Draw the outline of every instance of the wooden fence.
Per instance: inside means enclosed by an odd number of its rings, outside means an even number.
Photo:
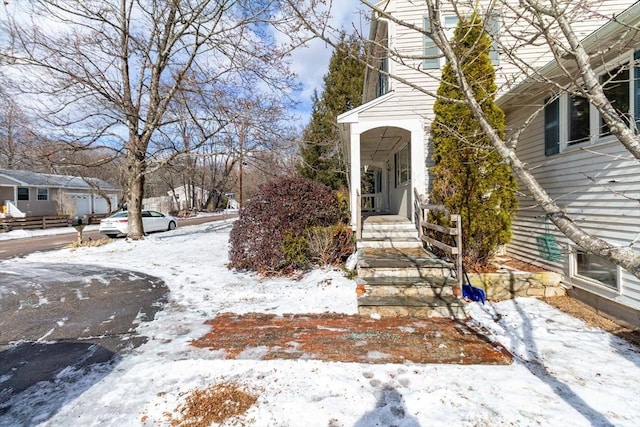
[[[0,218],[0,232],[5,232],[13,230],[28,229],[45,229],[59,227],[65,227],[69,226],[69,216],[65,215],[55,215],[51,216],[36,216],[20,218]],[[91,217],[91,223],[95,224],[99,223],[100,219],[105,217],[108,214],[93,214]]]

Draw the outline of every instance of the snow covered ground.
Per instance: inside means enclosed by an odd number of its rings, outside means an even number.
[[[151,235],[141,241],[117,240],[99,247],[41,253],[0,263],[0,269],[26,262],[61,263],[87,263],[139,271],[162,278],[171,290],[168,304],[151,322],[139,324],[140,333],[149,337],[148,342],[110,363],[85,372],[62,371],[55,383],[40,383],[8,401],[9,411],[0,413],[0,426],[31,425],[62,426],[169,426],[168,416],[195,388],[207,388],[224,381],[243,383],[260,397],[243,419],[248,426],[404,426],[640,426],[640,354],[615,336],[590,327],[535,299],[520,299],[482,306],[475,303],[472,309],[474,319],[489,330],[515,355],[512,366],[481,366],[331,363],[311,360],[255,360],[249,350],[246,359],[225,360],[223,354],[189,346],[189,342],[204,335],[209,329],[203,322],[221,312],[309,313],[336,312],[351,314],[356,312],[354,284],[338,271],[315,270],[300,280],[262,279],[254,275],[229,271],[226,267],[229,230],[207,224]]]

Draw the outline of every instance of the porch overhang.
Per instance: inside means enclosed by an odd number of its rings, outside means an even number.
[[[406,117],[396,113],[398,106],[393,101],[396,93],[390,92],[357,108],[340,115],[337,119],[346,165],[348,169],[352,223],[353,230],[359,230],[360,213],[358,209],[361,192],[361,167],[374,166],[385,171],[388,182],[393,182],[394,154],[404,147],[410,147],[411,169],[410,181],[403,183],[407,190],[402,203],[405,208],[401,214],[411,219],[414,215],[406,210],[412,210],[410,200],[413,195],[413,187],[417,184],[420,192],[425,182],[424,154],[425,150],[424,123],[422,117],[418,114]],[[397,193],[401,190],[393,189]]]

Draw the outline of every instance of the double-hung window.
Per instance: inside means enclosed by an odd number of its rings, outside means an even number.
[[[37,200],[40,201],[45,201],[49,200],[48,193],[48,189],[46,188],[38,188],[37,191]]]
[[[500,28],[502,24],[499,10],[491,10],[485,17],[485,29],[488,35],[491,39],[491,46],[489,51],[489,55],[493,65],[496,66],[500,64],[499,41]],[[425,35],[423,41],[423,53],[424,57],[423,64],[423,69],[438,69],[442,66],[441,59],[441,52],[432,38]],[[455,29],[459,20],[458,16],[444,16],[443,21],[443,29],[447,40],[452,41]],[[425,32],[431,33],[432,28],[429,16],[423,16],[423,28]]]
[[[432,38],[426,35],[425,34],[423,41],[423,53],[424,57],[423,64],[423,69],[439,69],[441,66],[441,59],[442,55],[440,50]],[[443,29],[446,37],[449,41],[453,39],[453,34],[459,20],[457,16],[444,16]],[[429,16],[423,16],[423,28],[426,33],[431,33],[432,29],[431,22]]]
[[[630,102],[629,67],[627,64],[616,68],[609,72],[605,72],[600,78],[600,82],[603,86],[604,93],[611,103],[614,108],[627,124],[629,124]],[[605,136],[610,134],[609,126],[605,122],[603,118],[600,118],[600,136]]]
[[[595,107],[588,102],[587,98],[577,95],[565,94],[555,99],[549,98],[545,101],[544,118],[545,155],[552,155],[560,152],[568,147],[588,141],[597,141],[611,135],[610,130],[604,119]],[[636,65],[630,61],[626,61],[621,65],[606,68],[601,73],[599,79],[605,95],[624,122],[628,125],[635,125],[637,130],[640,123],[640,66]],[[633,53],[634,62],[640,60],[640,51]]]

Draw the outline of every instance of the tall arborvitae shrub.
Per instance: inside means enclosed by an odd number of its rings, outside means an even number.
[[[444,204],[450,212],[461,214],[463,233],[463,251],[467,265],[485,264],[497,248],[511,240],[511,223],[517,206],[516,195],[517,185],[509,167],[493,148],[465,102],[459,102],[465,98],[457,83],[452,65],[448,61],[442,72],[442,78],[434,108],[435,118],[431,126],[435,165],[431,170],[433,177],[433,187],[430,195],[431,203]],[[494,129],[503,139],[505,132],[505,117],[503,111],[494,103],[496,90],[495,73],[489,54],[491,43],[480,18],[475,14],[468,18],[461,18],[454,33],[453,47],[463,72],[483,110]]]
[[[331,236],[333,240],[326,250],[341,248],[342,253],[332,252],[331,256],[322,259],[327,263],[340,262],[352,252],[352,247],[344,246],[344,241],[350,242],[351,230],[340,225],[342,210],[335,192],[321,183],[296,175],[291,175],[277,178],[262,185],[255,196],[246,203],[232,229],[230,235],[230,268],[256,271],[265,275],[286,274],[314,263],[322,256],[313,253],[316,248],[309,245],[309,239],[323,229],[333,230]]]

